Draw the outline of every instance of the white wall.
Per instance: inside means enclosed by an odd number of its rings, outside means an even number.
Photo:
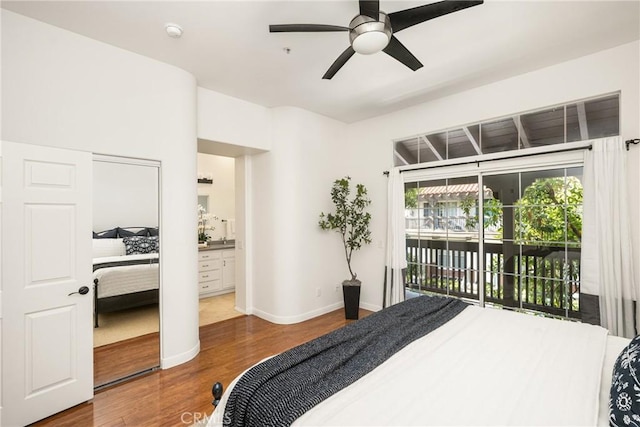
[[[198,115],[197,130],[198,138],[207,140],[259,149],[269,150],[271,146],[271,121],[270,110],[262,106],[215,92],[204,88],[197,88],[198,105],[197,110]]]
[[[196,82],[192,75],[175,67],[146,58],[7,11],[2,12],[2,139],[12,141],[161,161],[161,183],[160,187],[162,259],[161,268],[161,286],[162,333],[161,363],[164,368],[190,360],[199,351],[198,320],[196,206],[197,194],[194,182],[196,175]]]
[[[320,230],[317,224],[319,212],[331,210],[330,187],[334,180],[350,173],[350,169],[342,155],[345,124],[301,109],[286,107],[269,109],[199,88],[198,93],[198,138],[269,150],[265,153],[236,158],[236,189],[243,188],[242,194],[237,194],[236,219],[236,249],[237,269],[236,304],[240,310],[257,315],[277,323],[294,323],[339,308],[342,304],[341,288],[336,292],[336,286],[349,277],[339,236]],[[316,296],[319,288],[321,296]]]
[[[236,236],[227,236],[226,225],[222,220],[235,219],[235,160],[234,158],[198,153],[197,156],[197,165],[198,175],[202,174],[211,176],[213,183],[209,184],[200,183],[197,185],[198,189],[198,196],[205,195],[209,196],[209,212],[215,214],[220,220],[213,221],[209,224],[217,228],[206,232],[213,240],[218,240],[223,237],[230,239]]]
[[[349,125],[344,142],[344,156],[350,160],[354,176],[368,186],[372,199],[373,231],[374,239],[385,235],[386,201],[386,179],[382,179],[382,172],[392,167],[392,139],[443,129],[588,97],[614,92],[621,91],[621,134],[623,139],[640,138],[640,41],[611,49],[443,98],[390,114]],[[632,147],[629,153],[630,210],[634,219],[640,207],[640,147]],[[366,268],[361,276],[364,284],[362,300],[366,304],[381,306],[383,275],[379,268]],[[370,250],[356,260],[366,266],[380,266],[384,264],[384,251]],[[636,221],[632,224],[634,255],[640,262],[640,224]],[[640,278],[640,268],[635,272]]]
[[[158,207],[158,167],[108,162],[93,160],[93,231],[100,231],[120,227],[157,227],[159,218]]]
[[[277,323],[293,323],[340,307],[342,294],[335,291],[335,286],[349,277],[338,236],[322,232],[317,224],[319,212],[331,209],[330,188],[333,181],[348,172],[342,155],[344,124],[297,108],[284,107],[273,109],[273,131],[272,148],[270,152],[253,156],[251,163],[251,235],[250,258],[252,262],[252,289],[253,313]],[[322,296],[315,296],[318,288]]]

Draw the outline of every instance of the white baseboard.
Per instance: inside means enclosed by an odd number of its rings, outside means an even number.
[[[379,311],[383,308],[382,307],[378,305],[361,302],[360,304],[360,308],[375,312]]]
[[[245,310],[238,307],[239,306],[234,306],[234,310],[235,310],[243,314],[248,315],[253,314],[250,312]]]
[[[200,348],[200,341],[198,340],[197,344],[191,349],[187,351],[177,355],[166,358],[161,358],[161,369],[168,369],[181,364],[187,362],[191,360],[199,354]]]
[[[255,308],[252,309],[252,314],[270,322],[277,324],[292,324],[297,323],[314,318],[338,309],[344,306],[343,302],[338,302],[327,306],[298,315],[292,316],[277,316]]]

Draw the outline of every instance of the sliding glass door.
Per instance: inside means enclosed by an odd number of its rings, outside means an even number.
[[[477,220],[473,220],[476,210],[478,187],[478,177],[464,177],[408,183],[406,187],[406,205],[412,207],[407,210],[407,220],[408,280],[409,286],[419,291],[430,291],[474,299],[478,299],[479,266],[478,255],[479,230]]]
[[[424,171],[408,174],[405,187],[407,253],[407,285],[410,290],[448,295],[474,301],[481,305],[490,305],[563,317],[580,318],[579,301],[580,277],[580,245],[582,233],[582,176],[581,157],[573,153],[562,153],[550,164],[545,164],[544,155],[528,159],[497,160],[480,165],[444,167],[434,172]]]

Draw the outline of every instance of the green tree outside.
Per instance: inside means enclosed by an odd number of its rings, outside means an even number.
[[[515,235],[516,241],[528,244],[539,242],[572,242],[575,247],[579,247],[582,235],[582,215],[583,189],[579,178],[569,176],[565,178],[550,178],[538,179],[525,189],[523,196],[515,204]]]
[[[568,177],[539,178],[526,188],[522,196],[514,205],[514,243],[539,248],[537,255],[516,256],[515,262],[520,265],[522,293],[520,297],[524,300],[537,304],[560,308],[564,307],[568,294],[574,293],[574,289],[566,289],[567,283],[571,286],[580,284],[579,261],[574,260],[567,263],[539,255],[551,252],[554,247],[564,247],[566,241],[569,248],[579,248],[582,235],[582,214],[583,192],[582,185],[578,177]],[[500,199],[484,199],[483,211],[484,227],[500,226],[497,232],[502,233],[503,215],[503,206]],[[469,230],[476,229],[479,221],[478,214],[478,198],[471,196],[460,201],[459,205],[465,215],[465,227]],[[417,208],[419,191],[416,187],[405,191],[405,204],[407,208]],[[502,271],[503,257],[495,257],[490,261],[492,277],[499,277]],[[417,275],[417,265],[412,265],[417,260],[409,260],[411,275]],[[575,311],[579,301],[569,301]],[[486,283],[485,286],[492,287],[493,283]],[[514,291],[518,293],[517,286]]]
[[[417,209],[418,207],[418,201],[419,189],[416,187],[412,187],[405,190],[405,209]]]

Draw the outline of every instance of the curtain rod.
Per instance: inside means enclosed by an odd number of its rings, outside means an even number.
[[[481,162],[490,161],[492,160],[478,160],[474,161],[470,161],[457,163],[453,163],[445,165],[441,165],[427,166],[416,168],[401,170],[399,172],[411,171],[429,169],[433,169],[441,167],[462,165],[475,163],[479,164]],[[589,146],[553,151],[553,153],[565,152],[579,150],[586,148],[590,150],[593,148],[590,144]],[[637,145],[640,144],[640,139],[630,139],[625,141],[626,149],[628,152],[631,144]],[[531,153],[527,154],[512,156],[507,158],[517,158],[533,156],[537,155],[542,153]],[[389,171],[383,171],[383,175],[389,177]]]
[[[478,164],[478,165],[482,162],[486,162],[498,160],[504,160],[502,159],[488,159],[484,160],[477,160],[454,163],[443,165],[425,166],[414,168],[408,169],[404,169],[399,171],[400,173],[414,171],[418,170],[433,169],[444,167],[471,164]],[[585,146],[565,149],[552,151],[547,153],[530,153],[510,156],[503,159],[508,159],[521,158],[540,155],[546,154],[550,154],[575,151],[587,149],[590,150],[592,149],[592,145]],[[383,171],[383,175],[389,176],[389,171]],[[634,144],[640,143],[640,138],[639,140],[635,140]],[[626,142],[629,143],[631,140]],[[628,149],[628,143],[627,146]]]

